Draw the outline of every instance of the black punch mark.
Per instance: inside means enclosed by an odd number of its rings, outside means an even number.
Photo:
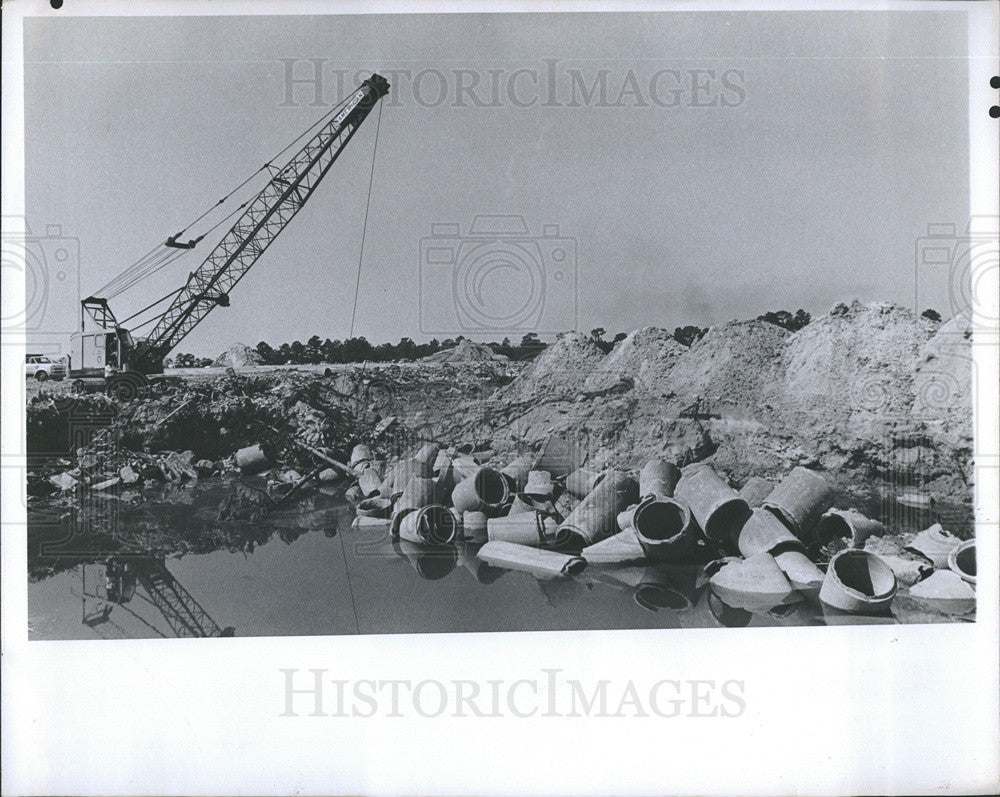
[[[993,76],[990,80],[990,86],[995,89],[1000,89],[1000,76]]]
[[[52,8],[57,10],[61,8],[63,4],[63,0],[50,0],[50,4]]]
[[[993,118],[1000,118],[1000,106],[992,106],[989,110],[989,115]]]

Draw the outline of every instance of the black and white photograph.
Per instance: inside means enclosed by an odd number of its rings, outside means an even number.
[[[200,655],[238,645],[246,662],[272,638],[344,638],[424,652],[439,644],[558,645],[593,631],[593,656],[618,639],[642,639],[672,658],[686,639],[708,639],[733,665],[805,640],[830,640],[828,666],[849,666],[844,640],[960,640],[995,631],[997,584],[998,121],[997,7],[988,3],[753,4],[446,8],[261,4],[155,3],[147,10],[68,2],[5,3],[4,102],[5,169],[3,222],[4,500],[4,593],[18,592],[18,646],[54,652],[71,671],[75,657]],[[388,711],[388,695],[321,687],[320,665],[303,656],[266,675],[270,716],[333,716]],[[743,678],[710,674],[711,688],[610,686],[612,704],[659,717],[671,699],[689,716],[740,717],[762,698]],[[463,780],[328,784],[329,791],[518,792],[528,784]],[[557,671],[539,667],[494,706],[556,705]],[[985,761],[910,787],[991,793]],[[565,785],[570,791],[688,793],[692,786],[647,779]],[[565,717],[602,716],[570,680]],[[894,783],[844,778],[825,788],[896,793]],[[442,691],[444,701],[487,706],[485,680],[470,693]],[[807,779],[762,784],[767,793],[818,793]],[[45,793],[67,782],[39,775],[22,793]],[[94,775],[79,793],[120,793]]]

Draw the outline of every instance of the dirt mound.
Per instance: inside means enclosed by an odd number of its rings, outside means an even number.
[[[969,320],[959,314],[941,326],[937,331],[920,349],[913,383],[914,393],[913,417],[924,423],[930,438],[941,445],[971,457],[973,438],[973,394],[977,387],[971,347],[972,326]]]
[[[474,364],[486,362],[506,362],[507,358],[496,354],[485,344],[477,343],[467,339],[462,339],[455,347],[440,351],[421,359],[422,363],[444,363],[456,365],[467,364]]]
[[[668,331],[652,327],[646,327],[634,331],[616,345],[612,351],[599,363],[583,385],[587,391],[606,390],[625,380],[631,380],[637,388],[661,395],[665,392],[666,374],[687,348],[676,340]]]
[[[907,421],[913,406],[913,381],[920,351],[937,327],[935,323],[917,316],[909,309],[886,303],[862,304],[856,300],[850,307],[839,305],[828,314],[815,320],[790,338],[785,352],[784,409],[791,419],[798,416],[846,424],[850,433],[868,436],[883,433],[876,430]]]
[[[579,332],[569,332],[561,335],[537,357],[530,367],[509,385],[500,391],[501,398],[510,401],[526,401],[545,396],[559,396],[571,401],[582,392],[585,381],[604,358],[604,352],[591,340]]]
[[[218,357],[212,364],[213,367],[228,367],[239,368],[243,367],[263,364],[263,359],[256,351],[245,344],[241,343],[236,343]]]
[[[789,333],[782,328],[764,321],[753,320],[727,323],[713,327],[680,357],[662,382],[683,402],[698,402],[703,412],[735,414],[739,418],[754,408],[772,402],[775,389],[783,374],[782,354]]]

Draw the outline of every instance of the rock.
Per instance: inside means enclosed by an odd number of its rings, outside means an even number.
[[[78,480],[66,472],[65,472],[49,477],[49,482],[61,490],[65,491],[74,487],[78,482]]]
[[[300,473],[293,469],[289,469],[282,474],[282,481],[289,483],[295,483],[299,481],[302,477]]]
[[[328,468],[319,472],[318,477],[319,481],[323,483],[328,483],[336,481],[339,477],[338,471],[332,468]]]
[[[92,485],[90,489],[98,491],[108,489],[121,483],[121,477],[116,476]]]
[[[140,477],[139,473],[134,470],[130,465],[125,465],[119,470],[119,475],[123,484],[129,485],[137,483],[139,481]]]
[[[215,470],[215,464],[210,460],[206,459],[202,459],[195,462],[194,466],[199,475],[202,476],[211,475]]]

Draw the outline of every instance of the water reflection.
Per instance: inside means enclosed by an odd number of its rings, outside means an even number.
[[[323,634],[446,631],[788,626],[968,621],[976,615],[950,616],[914,599],[901,587],[889,614],[875,617],[848,615],[824,609],[813,596],[792,595],[778,605],[731,605],[708,584],[719,564],[626,566],[592,565],[577,576],[546,580],[486,564],[477,557],[481,544],[466,542],[431,547],[389,538],[387,526],[353,526],[355,510],[336,493],[318,490],[256,522],[218,520],[218,507],[232,486],[220,480],[142,490],[141,501],[121,500],[125,493],[97,498],[76,509],[54,501],[29,515],[29,610],[34,638],[105,636],[224,636],[239,630],[241,634]],[[947,507],[916,509],[882,502],[881,506],[907,518],[908,529],[924,527],[929,517],[942,518]],[[851,503],[874,517],[880,514],[859,500]]]
[[[80,579],[81,623],[94,630],[106,624],[120,632],[123,628],[111,618],[113,610],[118,608],[160,636],[168,636],[163,631],[143,617],[143,613],[129,606],[137,596],[161,616],[174,637],[230,637],[236,634],[232,626],[220,627],[169,570],[163,558],[145,557],[114,557],[102,563],[80,564],[77,569]]]

